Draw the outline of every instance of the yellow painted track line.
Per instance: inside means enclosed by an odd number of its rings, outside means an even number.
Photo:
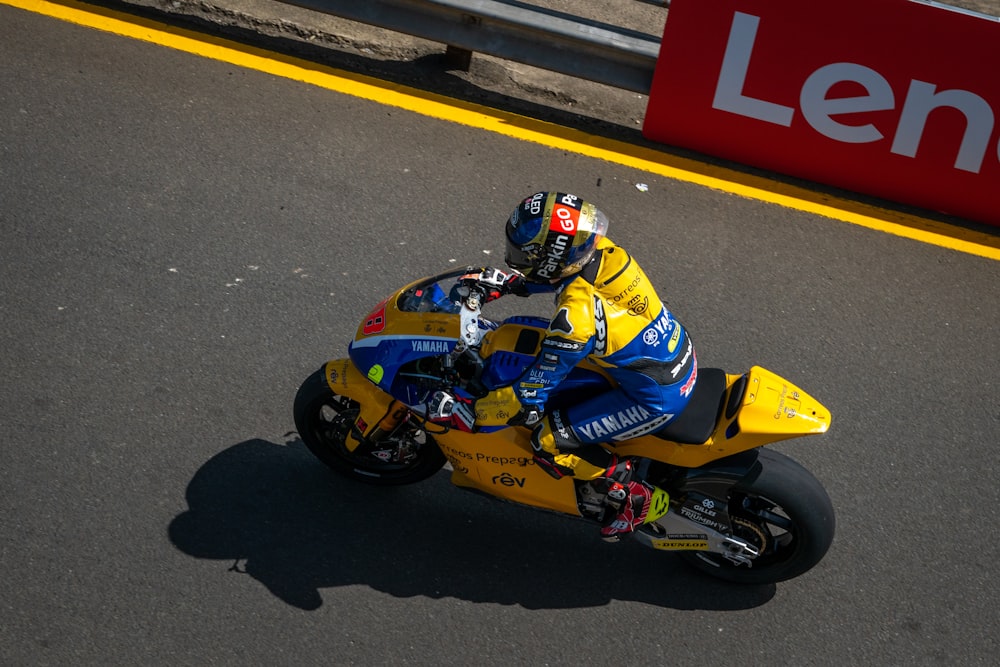
[[[622,142],[591,135],[569,128],[352,73],[192,31],[71,0],[0,0],[4,4],[69,22],[298,81],[432,117],[603,160],[639,170],[799,210],[974,255],[1000,260],[1000,233],[993,235],[828,195],[776,181]]]

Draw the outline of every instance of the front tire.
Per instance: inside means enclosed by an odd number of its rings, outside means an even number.
[[[788,580],[807,572],[823,558],[831,545],[835,532],[835,516],[830,498],[818,480],[797,462],[778,452],[762,448],[759,452],[759,473],[735,485],[730,493],[729,512],[735,529],[734,536],[749,541],[762,551],[750,567],[737,564],[718,554],[706,552],[681,552],[682,558],[692,566],[712,576],[735,583],[760,585]]]
[[[306,379],[299,388],[294,401],[293,414],[298,433],[308,448],[317,458],[339,474],[368,484],[384,486],[409,484],[421,481],[436,473],[445,464],[445,457],[429,435],[412,420],[404,421],[392,435],[380,441],[376,452],[364,452],[360,446],[352,452],[347,446],[347,437],[360,411],[360,405],[351,399],[334,393],[327,383],[325,369],[321,368]]]

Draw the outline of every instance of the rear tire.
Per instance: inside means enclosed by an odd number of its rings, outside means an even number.
[[[445,464],[445,457],[429,434],[413,421],[405,421],[393,435],[379,443],[378,454],[349,451],[346,438],[360,410],[358,402],[333,392],[328,385],[324,368],[320,368],[306,379],[299,388],[294,401],[293,414],[298,433],[308,448],[317,458],[339,474],[365,483],[384,486],[409,484],[421,481],[435,474]]]
[[[775,583],[797,577],[814,567],[827,553],[835,534],[835,515],[828,493],[810,472],[790,458],[778,452],[761,448],[759,452],[760,473],[753,478],[745,480],[731,489],[729,508],[736,529],[735,536],[748,541],[761,549],[761,553],[753,562],[752,567],[737,564],[718,554],[705,552],[681,552],[682,558],[692,566],[712,576],[731,582],[745,584],[760,584]]]

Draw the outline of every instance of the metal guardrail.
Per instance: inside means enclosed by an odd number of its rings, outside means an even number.
[[[477,52],[644,94],[649,92],[660,45],[659,37],[512,0],[283,0],[289,4],[446,44],[450,51]],[[667,6],[670,0],[639,0],[648,4]]]

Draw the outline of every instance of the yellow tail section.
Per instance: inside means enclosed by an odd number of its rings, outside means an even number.
[[[743,441],[750,440],[757,446],[782,439],[826,432],[831,424],[831,413],[821,403],[799,388],[778,375],[760,367],[753,367],[750,372],[746,392],[739,415],[738,424],[739,433],[733,435],[743,435]]]
[[[830,411],[803,390],[776,374],[756,365],[748,373],[745,391],[738,408],[732,416],[723,415],[710,439],[702,444],[679,444],[652,436],[646,436],[617,445],[616,452],[621,456],[640,456],[684,467],[698,467],[727,456],[785,439],[807,435],[824,433],[829,427],[831,420]],[[729,405],[732,393],[738,386],[739,375],[727,375],[727,389],[722,405]]]

